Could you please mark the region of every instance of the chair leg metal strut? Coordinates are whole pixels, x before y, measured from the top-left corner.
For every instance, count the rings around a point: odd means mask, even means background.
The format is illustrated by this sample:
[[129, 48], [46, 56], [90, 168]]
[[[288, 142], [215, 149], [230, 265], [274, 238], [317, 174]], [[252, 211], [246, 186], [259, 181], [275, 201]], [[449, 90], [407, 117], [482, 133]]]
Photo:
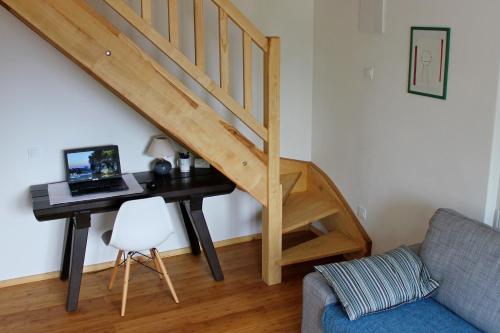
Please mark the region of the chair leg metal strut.
[[[130, 277], [130, 264], [132, 260], [157, 273], [160, 279], [164, 279], [170, 291], [175, 303], [180, 303], [172, 283], [165, 266], [157, 249], [155, 248], [149, 250], [151, 257], [136, 251], [131, 251], [127, 253], [126, 259], [121, 259], [124, 253], [125, 252], [121, 250], [118, 252], [108, 286], [108, 290], [111, 290], [114, 284], [119, 267], [125, 264], [125, 269], [123, 289], [121, 312], [121, 316], [125, 315], [126, 304], [127, 300], [128, 288]], [[134, 258], [134, 254], [139, 254], [151, 260], [155, 267], [155, 269]]]

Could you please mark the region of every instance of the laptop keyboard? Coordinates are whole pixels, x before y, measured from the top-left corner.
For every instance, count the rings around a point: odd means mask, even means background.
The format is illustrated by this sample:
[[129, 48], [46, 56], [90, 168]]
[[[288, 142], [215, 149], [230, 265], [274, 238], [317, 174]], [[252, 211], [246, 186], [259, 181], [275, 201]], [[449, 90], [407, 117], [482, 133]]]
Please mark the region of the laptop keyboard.
[[112, 179], [108, 180], [103, 180], [92, 182], [85, 183], [81, 183], [79, 186], [80, 189], [103, 188], [112, 187], [118, 186], [122, 184], [122, 179]]
[[116, 179], [111, 179], [89, 182], [84, 182], [80, 183], [70, 184], [70, 189], [73, 194], [83, 194], [95, 192], [106, 191], [115, 191], [128, 189], [122, 178], [118, 178]]

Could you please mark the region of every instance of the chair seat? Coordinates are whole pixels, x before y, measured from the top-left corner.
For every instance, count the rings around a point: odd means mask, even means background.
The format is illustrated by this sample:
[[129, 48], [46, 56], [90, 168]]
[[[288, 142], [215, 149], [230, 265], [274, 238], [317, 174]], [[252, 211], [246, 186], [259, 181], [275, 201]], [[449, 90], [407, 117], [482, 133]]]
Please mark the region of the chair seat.
[[109, 245], [111, 238], [112, 233], [113, 229], [109, 230], [103, 233], [101, 237], [102, 239], [105, 244], [105, 245]]
[[429, 332], [450, 333], [471, 333], [482, 332], [433, 299], [430, 298], [411, 303], [402, 305], [393, 309], [365, 316], [357, 320], [351, 321], [348, 318], [340, 304], [331, 304], [325, 310], [323, 318], [323, 327], [325, 332], [330, 333], [353, 333], [357, 332], [390, 333], [425, 333]]

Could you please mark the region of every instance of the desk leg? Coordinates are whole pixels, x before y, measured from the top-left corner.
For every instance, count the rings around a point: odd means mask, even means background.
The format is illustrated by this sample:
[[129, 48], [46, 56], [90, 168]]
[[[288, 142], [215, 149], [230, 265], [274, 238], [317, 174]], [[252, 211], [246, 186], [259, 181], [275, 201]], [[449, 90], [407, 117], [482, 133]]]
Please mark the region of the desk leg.
[[179, 204], [181, 211], [184, 224], [186, 229], [190, 244], [193, 256], [194, 255], [198, 255], [201, 253], [198, 236], [197, 235], [187, 209], [186, 206], [185, 202], [180, 201]]
[[210, 267], [213, 277], [217, 281], [222, 281], [224, 278], [217, 255], [202, 211], [203, 198], [196, 198], [190, 200], [190, 213], [194, 226], [196, 230], [202, 246], [204, 251], [205, 256]]
[[64, 281], [68, 279], [70, 267], [71, 249], [73, 229], [74, 222], [74, 218], [69, 218], [66, 224], [65, 244], [63, 248], [62, 265], [61, 263], [60, 279]]
[[90, 226], [90, 213], [86, 212], [82, 213], [79, 213], [75, 215], [72, 231], [71, 254], [69, 274], [69, 280], [66, 309], [69, 313], [77, 310], [81, 281], [83, 270], [86, 247], [87, 242], [88, 230]]

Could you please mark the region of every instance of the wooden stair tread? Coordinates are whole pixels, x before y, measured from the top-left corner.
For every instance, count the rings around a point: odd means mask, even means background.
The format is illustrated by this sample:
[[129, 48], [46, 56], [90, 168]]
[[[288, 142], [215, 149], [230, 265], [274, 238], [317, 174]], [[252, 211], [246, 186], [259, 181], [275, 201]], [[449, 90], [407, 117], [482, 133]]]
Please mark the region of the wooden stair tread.
[[301, 175], [301, 172], [297, 172], [295, 173], [291, 173], [281, 174], [280, 177], [280, 182], [282, 186], [282, 204], [284, 205], [286, 202], [288, 198], [291, 191], [297, 182]]
[[297, 229], [322, 218], [335, 214], [339, 211], [333, 202], [321, 195], [313, 192], [305, 191], [290, 194], [286, 203], [283, 208], [283, 233], [287, 233]]
[[345, 254], [356, 252], [363, 250], [363, 246], [347, 236], [339, 232], [334, 231], [283, 251], [282, 258], [279, 262], [282, 266], [319, 259], [336, 255]]

